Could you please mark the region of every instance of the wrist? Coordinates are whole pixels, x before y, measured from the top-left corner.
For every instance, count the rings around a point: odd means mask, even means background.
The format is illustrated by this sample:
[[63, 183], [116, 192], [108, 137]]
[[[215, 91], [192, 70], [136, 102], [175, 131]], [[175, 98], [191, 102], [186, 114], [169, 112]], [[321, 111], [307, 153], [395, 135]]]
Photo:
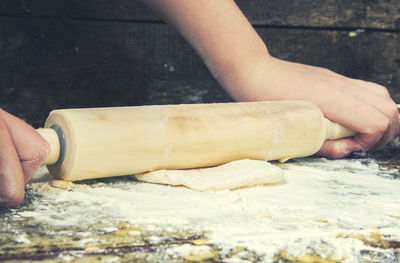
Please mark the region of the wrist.
[[266, 93], [267, 84], [265, 80], [268, 79], [268, 72], [272, 71], [274, 62], [274, 58], [270, 55], [266, 49], [253, 57], [248, 57], [243, 61], [239, 61], [224, 68], [223, 74], [216, 76], [216, 78], [221, 85], [232, 98], [237, 101], [254, 101], [265, 100], [264, 96], [260, 97], [261, 94], [265, 95]]

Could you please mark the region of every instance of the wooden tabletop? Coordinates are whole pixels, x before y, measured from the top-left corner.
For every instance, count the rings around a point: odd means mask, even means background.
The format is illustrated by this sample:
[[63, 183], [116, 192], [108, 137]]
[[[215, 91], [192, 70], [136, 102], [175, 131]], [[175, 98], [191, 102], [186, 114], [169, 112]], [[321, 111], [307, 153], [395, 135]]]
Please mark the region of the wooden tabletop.
[[[141, 183], [128, 176], [124, 177], [87, 181], [64, 186], [68, 189], [53, 188], [48, 182], [34, 182], [28, 185], [26, 201], [16, 209], [2, 209], [0, 221], [0, 262], [133, 262], [254, 262], [399, 262], [400, 247], [400, 203], [399, 150], [384, 150], [364, 159], [330, 160], [319, 158], [308, 158], [291, 161], [285, 164], [277, 164], [284, 169], [286, 183], [221, 192], [197, 192], [185, 188]], [[40, 175], [44, 176], [46, 181], [46, 169], [41, 169]]]

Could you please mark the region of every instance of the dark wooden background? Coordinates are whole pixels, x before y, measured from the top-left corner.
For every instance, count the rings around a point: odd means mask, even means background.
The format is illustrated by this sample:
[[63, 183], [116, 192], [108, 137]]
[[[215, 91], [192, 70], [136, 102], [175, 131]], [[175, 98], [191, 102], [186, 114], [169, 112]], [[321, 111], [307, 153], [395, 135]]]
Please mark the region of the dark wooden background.
[[[199, 58], [178, 34], [154, 15], [139, 0], [0, 0], [0, 106], [26, 120], [35, 126], [40, 126], [50, 110], [57, 108], [178, 103], [217, 102], [231, 100], [213, 79]], [[288, 60], [326, 67], [347, 76], [378, 82], [388, 87], [396, 101], [400, 103], [400, 0], [269, 0], [237, 0], [239, 5], [265, 41], [273, 55]]]

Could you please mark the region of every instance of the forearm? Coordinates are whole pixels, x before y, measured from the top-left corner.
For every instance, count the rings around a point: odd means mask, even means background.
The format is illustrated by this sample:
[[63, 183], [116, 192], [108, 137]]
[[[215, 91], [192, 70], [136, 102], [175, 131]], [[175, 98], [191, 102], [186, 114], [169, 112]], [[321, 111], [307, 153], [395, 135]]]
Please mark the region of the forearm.
[[268, 56], [268, 51], [264, 43], [237, 6], [233, 0], [142, 0], [146, 3], [157, 13], [170, 24], [176, 28], [198, 53], [214, 76], [229, 93], [233, 94], [242, 93], [241, 91], [255, 67]]

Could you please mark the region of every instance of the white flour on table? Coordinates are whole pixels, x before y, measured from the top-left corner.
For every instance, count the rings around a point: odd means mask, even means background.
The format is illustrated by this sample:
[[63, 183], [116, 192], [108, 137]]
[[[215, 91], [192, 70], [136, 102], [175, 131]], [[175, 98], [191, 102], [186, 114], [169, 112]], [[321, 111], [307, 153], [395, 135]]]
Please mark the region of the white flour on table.
[[47, 224], [69, 226], [99, 221], [105, 216], [111, 216], [120, 221], [128, 221], [132, 223], [159, 226], [184, 228], [199, 232], [204, 231], [210, 232], [210, 243], [216, 244], [227, 250], [239, 246], [244, 246], [264, 256], [266, 262], [270, 262], [274, 253], [282, 249], [289, 251], [294, 256], [299, 256], [312, 249], [321, 256], [334, 256], [347, 262], [358, 262], [360, 251], [364, 249], [380, 249], [368, 247], [359, 240], [350, 238], [337, 238], [339, 233], [363, 233], [367, 235], [379, 229], [380, 233], [390, 235], [392, 239], [400, 240], [400, 180], [391, 180], [378, 175], [378, 164], [371, 160], [364, 164], [362, 160], [345, 160], [305, 159], [281, 165], [284, 170], [285, 183], [273, 186], [263, 186], [233, 191], [211, 192], [199, 192], [186, 189], [146, 183], [119, 181], [97, 187], [83, 187], [68, 191], [59, 190], [46, 194], [42, 199], [34, 200], [35, 210], [30, 212], [20, 212], [20, 216], [30, 217]]

